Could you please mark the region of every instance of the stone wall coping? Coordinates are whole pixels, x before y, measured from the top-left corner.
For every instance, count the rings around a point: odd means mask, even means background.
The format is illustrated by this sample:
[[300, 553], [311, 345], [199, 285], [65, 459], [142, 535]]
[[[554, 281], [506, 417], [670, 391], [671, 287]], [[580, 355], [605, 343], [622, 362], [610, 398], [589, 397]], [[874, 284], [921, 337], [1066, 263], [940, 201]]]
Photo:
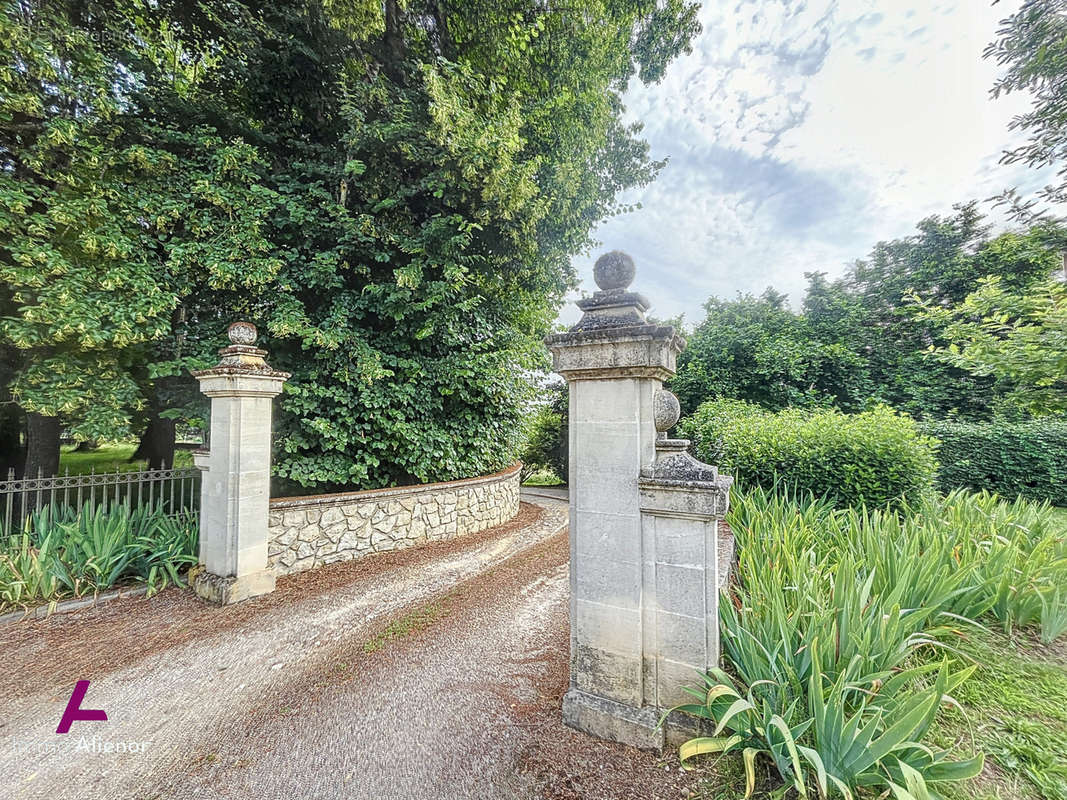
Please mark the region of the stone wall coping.
[[271, 510], [320, 506], [336, 506], [388, 498], [406, 496], [435, 491], [446, 491], [501, 482], [517, 475], [521, 467], [521, 462], [518, 462], [502, 471], [488, 475], [450, 481], [394, 487], [315, 495], [272, 498], [269, 505]]

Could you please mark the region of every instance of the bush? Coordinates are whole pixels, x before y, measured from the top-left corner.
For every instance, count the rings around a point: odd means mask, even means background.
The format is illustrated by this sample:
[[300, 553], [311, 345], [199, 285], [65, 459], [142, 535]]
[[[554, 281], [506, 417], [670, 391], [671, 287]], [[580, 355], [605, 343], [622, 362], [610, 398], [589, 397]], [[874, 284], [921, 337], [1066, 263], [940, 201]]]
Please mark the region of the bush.
[[682, 759], [709, 752], [743, 752], [751, 791], [757, 758], [774, 766], [780, 778], [804, 797], [816, 786], [820, 795], [854, 796], [858, 786], [921, 798], [938, 783], [972, 777], [982, 769], [982, 757], [953, 762], [950, 753], [921, 743], [937, 711], [974, 668], [952, 672], [943, 656], [970, 621], [994, 619], [1008, 629], [1032, 625], [1047, 642], [1064, 634], [1067, 615], [1067, 538], [1049, 506], [1018, 501], [1008, 503], [989, 493], [925, 497], [920, 506], [889, 510], [835, 509], [828, 501], [808, 497], [798, 499], [758, 489], [734, 495], [728, 517], [739, 548], [736, 583], [720, 602], [721, 643], [730, 674], [714, 669], [693, 692], [701, 701], [681, 709], [716, 722], [715, 736], [688, 741], [680, 750]]
[[986, 489], [1008, 497], [1018, 496], [1062, 506], [1067, 505], [1067, 419], [1043, 419], [1019, 423], [961, 423], [941, 422], [921, 424], [920, 428], [924, 434], [940, 440], [940, 467], [937, 478], [939, 487], [945, 493], [957, 488]]
[[181, 571], [197, 563], [198, 524], [196, 515], [186, 512], [177, 517], [167, 516], [161, 508], [140, 507], [131, 511], [122, 505], [106, 509], [85, 504], [82, 508], [47, 508], [28, 517], [23, 532], [0, 540], [0, 611], [96, 593], [122, 583], [145, 583], [152, 594], [172, 583], [182, 585]]
[[548, 401], [537, 408], [527, 420], [523, 445], [519, 457], [523, 464], [521, 479], [523, 483], [537, 472], [550, 472], [563, 483], [568, 483], [568, 388], [565, 382], [548, 386]]
[[699, 456], [735, 477], [743, 487], [786, 485], [796, 492], [828, 497], [841, 506], [880, 506], [905, 499], [915, 504], [933, 486], [936, 468], [935, 441], [920, 434], [912, 420], [885, 407], [850, 416], [833, 410], [809, 411], [790, 409], [775, 414], [743, 401], [716, 400], [703, 403], [692, 417], [682, 421], [682, 430], [694, 439]]

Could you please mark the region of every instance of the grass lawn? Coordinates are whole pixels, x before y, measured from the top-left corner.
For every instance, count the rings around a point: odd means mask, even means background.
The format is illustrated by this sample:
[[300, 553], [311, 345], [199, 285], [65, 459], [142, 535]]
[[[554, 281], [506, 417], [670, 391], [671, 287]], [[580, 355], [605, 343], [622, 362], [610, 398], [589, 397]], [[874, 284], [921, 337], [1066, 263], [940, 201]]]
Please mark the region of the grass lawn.
[[969, 756], [977, 750], [986, 753], [986, 765], [981, 775], [969, 782], [941, 786], [945, 800], [1067, 800], [1067, 641], [1062, 639], [1048, 646], [1027, 631], [1010, 636], [997, 632], [969, 634], [959, 647], [959, 663], [978, 663], [978, 671], [954, 693], [963, 709], [946, 711], [931, 732], [930, 743], [942, 747], [952, 747], [961, 756]]
[[563, 482], [557, 477], [553, 471], [549, 470], [540, 470], [535, 472], [528, 478], [524, 481], [523, 485], [530, 486], [554, 486], [563, 485]]
[[[65, 446], [61, 448], [60, 465], [60, 474], [64, 474], [69, 469], [70, 474], [86, 474], [92, 471], [99, 473], [135, 471], [146, 469], [148, 463], [144, 460], [128, 461], [136, 448], [136, 443], [120, 443], [103, 444], [93, 451], [85, 452], [74, 452], [75, 446]], [[189, 451], [177, 450], [175, 454], [175, 467], [192, 467], [192, 455]]]

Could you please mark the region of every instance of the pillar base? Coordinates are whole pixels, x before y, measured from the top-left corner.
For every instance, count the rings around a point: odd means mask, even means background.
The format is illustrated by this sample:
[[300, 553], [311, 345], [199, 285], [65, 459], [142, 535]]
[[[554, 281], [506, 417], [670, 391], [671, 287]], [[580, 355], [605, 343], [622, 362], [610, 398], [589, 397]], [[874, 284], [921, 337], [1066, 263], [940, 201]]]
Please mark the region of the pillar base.
[[563, 721], [567, 725], [599, 738], [620, 743], [647, 750], [662, 751], [665, 743], [665, 730], [657, 726], [661, 712], [649, 707], [637, 708], [571, 688], [563, 698], [562, 711]]
[[666, 747], [678, 747], [690, 739], [714, 736], [714, 726], [712, 721], [691, 716], [678, 711], [673, 712], [661, 727], [657, 727], [664, 710], [645, 706], [639, 709], [619, 702], [603, 698], [572, 688], [563, 697], [562, 716], [566, 725], [601, 739], [617, 742], [646, 750], [661, 752]]
[[201, 564], [191, 580], [191, 585], [196, 594], [207, 601], [221, 605], [231, 605], [261, 595], [273, 592], [275, 588], [275, 575], [272, 570], [266, 569], [239, 576], [221, 576], [210, 573]]

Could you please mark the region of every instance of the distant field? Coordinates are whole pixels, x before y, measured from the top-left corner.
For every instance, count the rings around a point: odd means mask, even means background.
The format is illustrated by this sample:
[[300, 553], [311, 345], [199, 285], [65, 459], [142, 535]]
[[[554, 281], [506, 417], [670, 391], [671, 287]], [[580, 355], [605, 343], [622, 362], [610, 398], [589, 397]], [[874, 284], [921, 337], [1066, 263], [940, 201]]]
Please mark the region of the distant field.
[[[93, 451], [85, 452], [74, 452], [75, 446], [65, 446], [61, 448], [60, 467], [60, 474], [65, 474], [68, 469], [70, 474], [85, 474], [91, 472], [119, 472], [134, 471], [146, 469], [148, 463], [144, 460], [128, 461], [136, 448], [135, 442], [103, 444]], [[192, 466], [192, 456], [189, 451], [177, 450], [175, 456], [175, 466], [180, 467]]]
[[551, 470], [541, 470], [534, 473], [524, 481], [524, 485], [531, 486], [552, 486], [563, 485], [561, 480]]

